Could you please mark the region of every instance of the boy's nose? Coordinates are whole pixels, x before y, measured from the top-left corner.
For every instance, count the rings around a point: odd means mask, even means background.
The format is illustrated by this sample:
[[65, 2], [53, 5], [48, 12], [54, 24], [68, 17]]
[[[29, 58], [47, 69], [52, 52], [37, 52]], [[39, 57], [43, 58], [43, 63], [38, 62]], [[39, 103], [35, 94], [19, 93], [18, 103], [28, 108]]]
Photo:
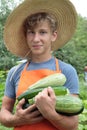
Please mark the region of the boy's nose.
[[37, 33], [35, 33], [33, 41], [34, 39], [35, 43], [37, 41], [39, 41], [39, 34]]

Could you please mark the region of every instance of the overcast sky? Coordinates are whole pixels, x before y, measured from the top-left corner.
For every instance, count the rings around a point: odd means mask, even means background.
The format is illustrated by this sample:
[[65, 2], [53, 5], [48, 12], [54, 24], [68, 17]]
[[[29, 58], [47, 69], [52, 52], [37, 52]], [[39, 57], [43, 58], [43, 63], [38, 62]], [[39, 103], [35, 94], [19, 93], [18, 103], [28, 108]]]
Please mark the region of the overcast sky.
[[87, 17], [87, 0], [70, 0], [74, 5], [75, 6], [77, 11], [81, 16], [86, 17]]
[[[84, 17], [87, 17], [87, 0], [70, 0], [74, 5], [75, 6], [78, 13], [79, 14]], [[18, 4], [20, 1], [24, 1], [22, 0], [13, 0]]]

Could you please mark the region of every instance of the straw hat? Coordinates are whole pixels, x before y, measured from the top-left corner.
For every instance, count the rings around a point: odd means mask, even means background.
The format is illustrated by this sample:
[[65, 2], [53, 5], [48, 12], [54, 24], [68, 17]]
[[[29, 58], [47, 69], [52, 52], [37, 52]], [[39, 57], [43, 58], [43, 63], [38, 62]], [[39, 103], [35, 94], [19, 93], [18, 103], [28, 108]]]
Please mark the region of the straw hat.
[[60, 48], [66, 44], [71, 38], [73, 35], [75, 31], [77, 20], [77, 14], [75, 9], [72, 3], [68, 0], [26, 0], [16, 8], [13, 11], [9, 16], [7, 19], [5, 26], [4, 33], [4, 43], [5, 43], [8, 50], [12, 53], [18, 56], [23, 57], [29, 57], [29, 51], [30, 51], [25, 38], [23, 30], [23, 23], [27, 16], [28, 16], [34, 13], [41, 12], [45, 12], [52, 13], [57, 18], [58, 22], [58, 38], [55, 43], [53, 49], [54, 50], [56, 50]]

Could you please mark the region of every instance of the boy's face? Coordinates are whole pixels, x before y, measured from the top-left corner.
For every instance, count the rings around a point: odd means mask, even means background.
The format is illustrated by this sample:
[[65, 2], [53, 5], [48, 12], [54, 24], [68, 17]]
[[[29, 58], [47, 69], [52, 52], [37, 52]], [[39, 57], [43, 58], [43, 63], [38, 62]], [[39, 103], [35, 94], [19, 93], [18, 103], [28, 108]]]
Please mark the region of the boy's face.
[[57, 36], [57, 32], [55, 30], [54, 34], [50, 28], [50, 26], [47, 20], [41, 22], [34, 28], [36, 29], [30, 30], [28, 28], [26, 36], [27, 38], [27, 42], [30, 49], [32, 53], [32, 55], [36, 55], [49, 54], [51, 50], [52, 42], [54, 42], [56, 40]]

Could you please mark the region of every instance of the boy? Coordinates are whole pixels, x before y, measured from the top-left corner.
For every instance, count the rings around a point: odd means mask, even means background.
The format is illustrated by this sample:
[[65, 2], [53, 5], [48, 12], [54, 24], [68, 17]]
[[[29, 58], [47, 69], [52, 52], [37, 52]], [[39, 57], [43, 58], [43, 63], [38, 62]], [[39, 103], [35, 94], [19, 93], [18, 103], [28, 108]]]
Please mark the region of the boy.
[[[72, 35], [75, 29], [76, 21], [76, 13], [74, 9], [72, 4], [68, 1], [64, 0], [55, 0], [55, 6], [52, 6], [53, 10], [47, 8], [54, 2], [53, 0], [49, 1], [47, 0], [47, 2], [38, 0], [34, 1], [34, 0], [30, 1], [26, 0], [13, 12], [14, 16], [12, 15], [9, 16], [7, 23], [5, 27], [4, 37], [6, 44], [10, 51], [17, 55], [22, 57], [27, 58], [27, 62], [24, 63], [17, 67], [17, 66], [12, 68], [9, 72], [6, 82], [6, 86], [5, 93], [3, 100], [0, 118], [1, 122], [6, 126], [10, 127], [14, 127], [15, 130], [50, 130], [77, 130], [78, 122], [78, 116], [73, 116], [69, 117], [58, 114], [55, 110], [56, 98], [53, 89], [49, 86], [46, 88], [35, 97], [35, 104], [32, 105], [23, 111], [22, 107], [25, 102], [24, 98], [21, 100], [16, 107], [16, 111], [13, 115], [12, 113], [13, 108], [17, 96], [24, 92], [28, 87], [30, 85], [42, 78], [46, 76], [54, 73], [58, 73], [62, 72], [66, 76], [67, 80], [65, 84], [65, 86], [69, 89], [71, 94], [74, 96], [78, 96], [78, 78], [76, 72], [76, 71], [72, 66], [61, 61], [52, 56], [52, 51], [57, 49], [64, 45], [70, 38]], [[16, 28], [12, 28], [13, 24], [12, 23], [12, 18], [13, 20], [17, 14], [18, 17], [20, 11], [24, 12], [28, 12], [28, 13], [21, 14], [20, 20], [20, 24], [19, 25], [18, 20], [17, 18]], [[31, 5], [30, 8], [32, 11], [33, 12], [29, 14], [28, 10], [26, 9], [30, 9], [28, 3]], [[16, 34], [16, 39], [12, 39], [14, 38], [12, 31]], [[36, 7], [38, 10], [35, 10], [35, 6], [36, 2], [39, 7]], [[13, 36], [8, 39], [8, 33]], [[68, 30], [68, 24], [70, 24], [69, 28], [73, 30]], [[56, 14], [55, 10], [57, 10], [58, 16], [56, 16]], [[67, 7], [67, 9], [63, 8], [64, 10], [63, 12], [62, 8], [63, 7]], [[69, 12], [67, 12], [68, 7], [70, 7]], [[69, 20], [65, 20], [68, 15]], [[71, 17], [72, 11], [74, 15]], [[66, 11], [66, 16], [63, 15]], [[72, 20], [73, 19], [72, 23], [68, 23]], [[64, 30], [66, 32], [66, 36], [64, 32]], [[69, 16], [70, 10], [71, 14]], [[58, 15], [62, 15], [62, 19], [61, 16]], [[11, 44], [8, 43], [12, 42]], [[60, 5], [62, 6], [61, 8]], [[8, 29], [13, 29], [11, 30]]]

